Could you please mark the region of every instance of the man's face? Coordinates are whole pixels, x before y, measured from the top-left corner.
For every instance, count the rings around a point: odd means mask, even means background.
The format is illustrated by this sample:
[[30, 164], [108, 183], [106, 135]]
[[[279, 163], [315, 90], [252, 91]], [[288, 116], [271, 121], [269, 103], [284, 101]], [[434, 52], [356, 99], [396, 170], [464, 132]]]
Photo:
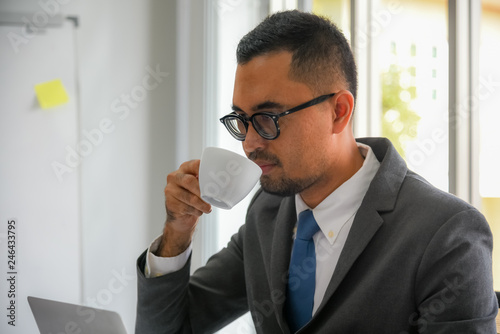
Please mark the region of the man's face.
[[[267, 140], [261, 137], [250, 123], [246, 138], [242, 145], [247, 157], [257, 163], [262, 169], [261, 185], [266, 191], [286, 196], [292, 195], [314, 187], [332, 176], [335, 157], [330, 154], [334, 142], [332, 126], [333, 118], [330, 104], [327, 101], [278, 119], [281, 132], [280, 136], [274, 140]], [[306, 84], [290, 80], [289, 75], [291, 53], [283, 51], [256, 57], [246, 64], [237, 66], [233, 98], [233, 107], [240, 113], [244, 113], [250, 116], [257, 112], [269, 112], [280, 113], [317, 97]]]

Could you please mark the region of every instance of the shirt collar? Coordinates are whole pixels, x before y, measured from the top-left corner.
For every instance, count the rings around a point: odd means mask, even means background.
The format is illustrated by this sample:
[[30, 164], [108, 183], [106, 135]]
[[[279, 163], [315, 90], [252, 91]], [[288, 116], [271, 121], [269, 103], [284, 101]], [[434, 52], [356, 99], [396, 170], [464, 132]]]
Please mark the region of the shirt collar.
[[[358, 210], [372, 180], [380, 167], [380, 163], [376, 158], [370, 146], [361, 143], [357, 143], [358, 149], [365, 159], [361, 168], [349, 179], [340, 186], [327, 197], [316, 207], [312, 209], [314, 217], [322, 232], [330, 243], [334, 243], [341, 229]], [[301, 198], [300, 194], [296, 194], [295, 199], [297, 218], [299, 213], [305, 210], [310, 209]]]

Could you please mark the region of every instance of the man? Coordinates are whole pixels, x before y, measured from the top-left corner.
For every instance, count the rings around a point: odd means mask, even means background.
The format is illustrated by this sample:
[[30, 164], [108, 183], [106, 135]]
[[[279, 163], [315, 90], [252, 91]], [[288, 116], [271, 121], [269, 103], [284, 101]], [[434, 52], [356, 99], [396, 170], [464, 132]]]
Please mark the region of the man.
[[[227, 246], [191, 276], [188, 271], [191, 239], [199, 217], [212, 211], [210, 205], [201, 200], [197, 175], [200, 161], [189, 161], [168, 176], [165, 191], [167, 218], [163, 233], [138, 260], [138, 290], [137, 333], [212, 333], [249, 310], [258, 333], [495, 333], [495, 318], [498, 308], [492, 285], [491, 255], [492, 236], [485, 218], [470, 205], [435, 188], [407, 168], [405, 163], [388, 140], [379, 138], [354, 139], [351, 122], [356, 94], [356, 69], [351, 51], [345, 38], [331, 22], [311, 14], [289, 11], [271, 15], [239, 42], [232, 113], [220, 119], [236, 139], [241, 140], [245, 153], [262, 168], [261, 187], [249, 206], [246, 221]], [[310, 236], [304, 237], [306, 226], [311, 228]]]

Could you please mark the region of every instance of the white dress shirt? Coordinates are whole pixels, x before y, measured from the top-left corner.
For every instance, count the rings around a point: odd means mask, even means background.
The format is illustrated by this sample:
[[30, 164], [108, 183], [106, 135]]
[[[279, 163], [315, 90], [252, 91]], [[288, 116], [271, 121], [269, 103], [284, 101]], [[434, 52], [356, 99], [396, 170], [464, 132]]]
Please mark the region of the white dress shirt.
[[[365, 159], [361, 168], [349, 179], [328, 196], [316, 207], [312, 209], [314, 217], [320, 229], [313, 237], [316, 253], [316, 283], [313, 313], [317, 310], [322, 300], [332, 276], [345, 243], [356, 213], [380, 165], [370, 147], [357, 142], [358, 148]], [[149, 247], [146, 259], [145, 277], [156, 277], [180, 270], [186, 263], [191, 253], [191, 245], [182, 253], [176, 257], [164, 258], [155, 256], [153, 252], [157, 250], [161, 237], [160, 235]], [[297, 215], [308, 208], [298, 193], [295, 197]], [[320, 265], [325, 262], [329, 265]]]

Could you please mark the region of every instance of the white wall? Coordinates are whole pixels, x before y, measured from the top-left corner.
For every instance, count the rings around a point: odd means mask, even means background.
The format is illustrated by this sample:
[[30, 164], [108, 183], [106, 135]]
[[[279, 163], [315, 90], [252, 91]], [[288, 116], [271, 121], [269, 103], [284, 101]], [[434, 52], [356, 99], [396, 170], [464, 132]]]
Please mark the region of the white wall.
[[[83, 269], [84, 275], [83, 302], [88, 303], [94, 297], [98, 304], [117, 311], [123, 316], [130, 333], [135, 321], [136, 282], [135, 275], [135, 259], [151, 240], [154, 234], [160, 233], [164, 221], [163, 190], [166, 173], [174, 168], [175, 112], [175, 3], [171, 1], [113, 1], [80, 2], [77, 8], [81, 21], [79, 41], [82, 119], [81, 124], [82, 130], [96, 127], [104, 116], [114, 120], [116, 128], [86, 162], [82, 170], [82, 214], [84, 257]], [[165, 77], [161, 73], [156, 88], [142, 101], [133, 98], [132, 93], [142, 92], [143, 78], [149, 74], [145, 67], [169, 74]], [[123, 291], [109, 294], [111, 284], [117, 272], [124, 276]], [[122, 94], [129, 95], [132, 101], [129, 108]], [[123, 110], [117, 114], [112, 111], [119, 109]], [[155, 80], [148, 79], [152, 85]]]
[[[114, 123], [114, 131], [103, 136], [102, 142], [95, 146], [91, 154], [84, 158], [80, 167], [81, 177], [81, 216], [83, 247], [82, 303], [96, 305], [119, 312], [124, 320], [128, 331], [132, 334], [135, 320], [136, 287], [135, 260], [154, 236], [161, 232], [165, 215], [163, 205], [163, 189], [167, 172], [176, 168], [175, 158], [176, 118], [175, 108], [176, 84], [176, 1], [140, 0], [127, 1], [113, 0], [102, 1], [66, 0], [1, 0], [0, 11], [19, 12], [35, 12], [43, 10], [40, 4], [52, 4], [51, 9], [61, 14], [79, 16], [80, 24], [77, 33], [77, 45], [80, 99], [80, 132], [98, 129], [101, 121], [107, 118]], [[160, 75], [160, 83], [151, 78], [146, 83], [151, 90], [143, 97], [144, 78], [149, 75], [147, 68], [169, 73]], [[30, 252], [29, 245], [23, 244], [23, 252]]]
[[67, 146], [75, 147], [78, 140], [78, 112], [76, 100], [72, 98], [65, 104], [44, 111], [36, 101], [34, 88], [35, 84], [59, 78], [64, 85], [68, 95], [72, 97], [76, 96], [74, 25], [69, 21], [56, 28], [48, 27], [30, 34], [29, 42], [18, 44], [12, 42], [22, 26], [9, 24], [0, 26], [0, 36], [8, 36], [12, 38], [0, 38], [0, 131], [0, 250], [4, 260], [0, 266], [7, 279], [0, 280], [0, 304], [8, 307], [7, 316], [0, 323], [0, 334], [34, 333], [36, 326], [28, 304], [27, 295], [78, 302], [81, 295], [81, 239], [79, 211], [80, 196], [79, 187], [80, 174], [77, 169], [67, 173], [64, 182], [60, 182], [52, 167], [65, 160]]

